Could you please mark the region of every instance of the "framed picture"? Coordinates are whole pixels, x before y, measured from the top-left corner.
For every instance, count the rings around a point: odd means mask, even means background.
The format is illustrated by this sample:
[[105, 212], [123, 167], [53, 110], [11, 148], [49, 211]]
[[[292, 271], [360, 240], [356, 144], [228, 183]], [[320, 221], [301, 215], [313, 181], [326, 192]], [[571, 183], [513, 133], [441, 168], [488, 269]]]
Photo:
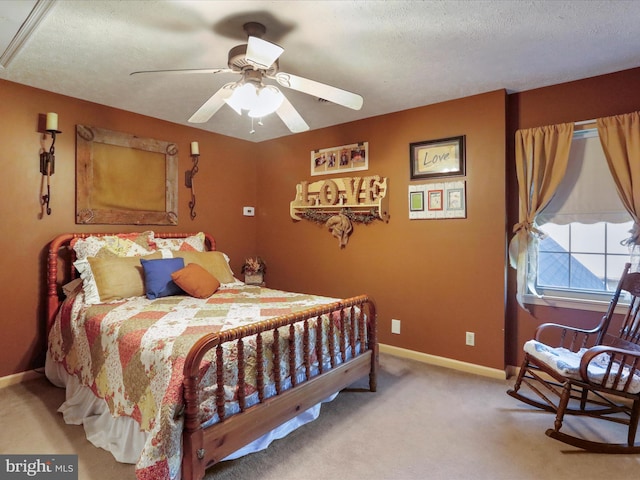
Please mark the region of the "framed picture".
[[178, 149], [176, 143], [145, 138], [134, 135], [86, 125], [76, 125], [76, 224], [178, 225]]
[[428, 210], [443, 210], [444, 207], [443, 202], [443, 190], [428, 190]]
[[368, 169], [368, 142], [362, 142], [354, 144], [328, 148], [311, 151], [311, 176], [348, 172]]
[[460, 210], [463, 208], [464, 198], [464, 189], [460, 188], [455, 188], [447, 191], [447, 210]]
[[425, 220], [448, 219], [455, 219], [466, 218], [466, 189], [465, 180], [453, 180], [435, 183], [415, 184], [409, 184], [409, 219], [414, 220], [427, 219]]
[[420, 212], [424, 211], [424, 192], [420, 191], [410, 192], [410, 211], [415, 212]]
[[410, 144], [410, 177], [412, 180], [436, 177], [455, 176], [461, 176], [465, 175], [465, 135], [454, 137], [429, 141], [418, 142]]

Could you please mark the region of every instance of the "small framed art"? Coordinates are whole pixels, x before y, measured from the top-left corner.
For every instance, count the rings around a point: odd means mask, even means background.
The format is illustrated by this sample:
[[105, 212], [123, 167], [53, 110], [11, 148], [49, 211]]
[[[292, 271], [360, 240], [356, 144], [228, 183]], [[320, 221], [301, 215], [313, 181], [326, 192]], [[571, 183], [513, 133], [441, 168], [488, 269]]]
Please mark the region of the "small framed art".
[[464, 188], [454, 188], [447, 190], [447, 210], [455, 211], [456, 210], [462, 210], [464, 201]]
[[465, 192], [466, 188], [464, 180], [454, 180], [437, 183], [417, 184], [409, 184], [409, 219], [447, 219], [466, 218], [466, 196]]
[[410, 193], [410, 211], [414, 211], [419, 212], [424, 211], [424, 191], [414, 191]]
[[410, 143], [410, 178], [413, 180], [437, 177], [454, 176], [461, 176], [465, 175], [465, 135], [435, 140]]
[[428, 210], [443, 210], [444, 205], [443, 204], [443, 189], [437, 190], [428, 190]]

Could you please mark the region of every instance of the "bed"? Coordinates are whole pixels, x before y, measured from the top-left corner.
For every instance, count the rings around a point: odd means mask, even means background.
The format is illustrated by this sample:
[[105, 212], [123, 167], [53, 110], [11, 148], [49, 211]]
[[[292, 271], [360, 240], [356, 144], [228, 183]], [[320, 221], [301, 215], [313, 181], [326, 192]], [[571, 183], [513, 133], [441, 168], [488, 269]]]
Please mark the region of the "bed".
[[[375, 392], [378, 357], [375, 304], [365, 295], [339, 299], [276, 290], [242, 283], [234, 277], [225, 254], [216, 251], [215, 239], [207, 233], [136, 232], [119, 234], [73, 233], [57, 236], [49, 245], [47, 265], [47, 376], [53, 383], [68, 390], [61, 410], [67, 423], [83, 423], [90, 441], [113, 452], [117, 460], [135, 463], [138, 479], [200, 479], [214, 463], [265, 448], [269, 442], [318, 417], [320, 404], [358, 380], [368, 378], [369, 391]], [[208, 289], [210, 280], [217, 284], [213, 294]], [[174, 282], [165, 283], [167, 270]], [[90, 439], [90, 427], [99, 439]]]

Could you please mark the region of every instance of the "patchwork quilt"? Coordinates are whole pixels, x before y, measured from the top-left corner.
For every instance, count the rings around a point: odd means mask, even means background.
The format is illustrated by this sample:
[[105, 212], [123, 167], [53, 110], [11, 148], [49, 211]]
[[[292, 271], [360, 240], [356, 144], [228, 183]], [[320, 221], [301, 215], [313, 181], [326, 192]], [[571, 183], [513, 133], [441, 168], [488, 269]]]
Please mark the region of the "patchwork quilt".
[[[182, 373], [186, 355], [193, 344], [205, 334], [225, 330], [335, 301], [331, 298], [286, 292], [241, 284], [225, 285], [214, 295], [204, 300], [182, 295], [151, 300], [141, 297], [105, 304], [85, 305], [82, 290], [64, 302], [49, 336], [49, 351], [53, 359], [64, 366], [68, 373], [74, 375], [97, 396], [105, 400], [113, 416], [128, 416], [134, 418], [149, 436], [136, 467], [137, 479], [175, 479], [180, 473], [182, 420]], [[218, 420], [215, 408], [215, 360], [212, 351], [204, 364], [205, 372], [200, 392], [202, 422], [211, 424]], [[230, 414], [238, 411], [237, 392], [236, 342], [225, 344], [224, 380], [227, 403], [225, 409]], [[247, 407], [257, 402], [256, 382], [255, 336], [243, 340], [247, 369], [245, 374]], [[281, 358], [287, 359], [288, 327], [281, 330]], [[285, 386], [290, 385], [289, 365], [285, 362], [280, 368]], [[271, 350], [265, 346], [265, 374], [273, 360]], [[268, 396], [273, 394], [273, 375], [266, 379]], [[296, 334], [297, 352], [301, 351], [302, 333]], [[297, 370], [303, 370], [301, 352], [297, 357]], [[323, 318], [323, 322], [333, 321], [339, 329], [338, 318]], [[315, 342], [315, 329], [310, 328], [311, 342]], [[323, 341], [324, 350], [328, 351], [326, 337]], [[298, 331], [302, 332], [302, 325], [296, 325]], [[269, 335], [264, 334], [265, 345]]]

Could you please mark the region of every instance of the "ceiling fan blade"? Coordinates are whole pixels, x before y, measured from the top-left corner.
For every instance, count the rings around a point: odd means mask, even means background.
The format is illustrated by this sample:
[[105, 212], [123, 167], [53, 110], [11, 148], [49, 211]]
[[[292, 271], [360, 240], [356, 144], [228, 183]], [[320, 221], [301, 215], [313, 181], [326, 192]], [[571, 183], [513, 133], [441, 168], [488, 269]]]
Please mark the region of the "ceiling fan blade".
[[277, 114], [293, 133], [297, 133], [309, 130], [309, 126], [307, 124], [290, 102], [285, 96], [281, 105], [276, 111]]
[[207, 69], [179, 69], [161, 70], [141, 71], [137, 71], [130, 73], [130, 76], [140, 74], [160, 73], [177, 74], [209, 73], [211, 74], [224, 73], [236, 73], [232, 70], [227, 68], [211, 68]]
[[225, 99], [229, 98], [233, 93], [233, 89], [236, 84], [237, 83], [233, 82], [224, 85], [195, 112], [188, 121], [191, 123], [206, 123], [225, 103]]
[[363, 105], [363, 98], [357, 94], [308, 79], [287, 73], [280, 72], [275, 75], [275, 78], [280, 85], [312, 95], [317, 97], [358, 111]]
[[261, 69], [268, 69], [280, 56], [284, 50], [283, 48], [275, 44], [253, 36], [249, 36], [245, 57], [246, 61]]

